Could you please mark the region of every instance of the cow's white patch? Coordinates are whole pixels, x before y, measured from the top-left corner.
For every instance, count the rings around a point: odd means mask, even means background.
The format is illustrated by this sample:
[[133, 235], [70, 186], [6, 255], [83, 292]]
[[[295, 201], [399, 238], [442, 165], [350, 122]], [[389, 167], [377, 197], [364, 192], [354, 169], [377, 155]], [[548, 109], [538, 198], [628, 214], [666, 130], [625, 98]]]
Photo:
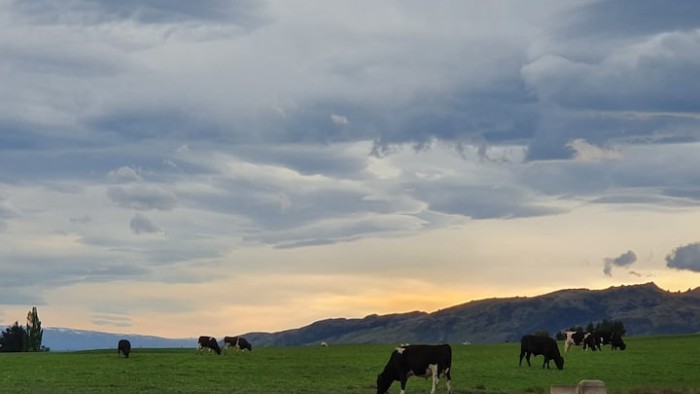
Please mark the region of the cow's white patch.
[[396, 351], [400, 354], [402, 354], [405, 350], [405, 348], [403, 347], [400, 347], [396, 348]]

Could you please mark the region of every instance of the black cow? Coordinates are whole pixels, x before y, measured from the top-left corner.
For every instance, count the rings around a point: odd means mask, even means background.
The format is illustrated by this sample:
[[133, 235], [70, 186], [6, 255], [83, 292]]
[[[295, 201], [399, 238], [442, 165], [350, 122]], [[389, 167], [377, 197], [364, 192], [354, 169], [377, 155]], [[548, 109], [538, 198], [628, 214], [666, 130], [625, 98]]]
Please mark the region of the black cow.
[[531, 366], [530, 361], [530, 355], [544, 355], [543, 369], [546, 366], [549, 370], [549, 361], [554, 360], [556, 365], [559, 370], [562, 370], [564, 365], [564, 359], [561, 355], [556, 340], [550, 337], [529, 335], [524, 335], [521, 339], [521, 350], [519, 358], [519, 365], [521, 365], [523, 357], [525, 357], [529, 366]]
[[198, 348], [197, 353], [199, 353], [205, 348], [207, 348], [210, 354], [213, 349], [217, 354], [221, 354], [221, 350], [215, 337], [203, 336], [198, 337]]
[[239, 350], [246, 350], [252, 351], [252, 344], [243, 337], [235, 336], [237, 337], [233, 337], [226, 336], [224, 339], [224, 351], [229, 347], [233, 347]]
[[451, 378], [450, 373], [452, 357], [451, 348], [447, 343], [440, 345], [411, 345], [401, 346], [393, 351], [388, 362], [381, 373], [377, 376], [377, 393], [382, 394], [386, 393], [394, 381], [400, 381], [401, 387], [401, 393], [405, 393], [406, 382], [410, 376], [431, 377], [433, 383], [431, 393], [435, 393], [441, 375], [445, 377], [448, 394], [452, 393], [451, 388]]
[[611, 344], [612, 332], [610, 331], [596, 331], [595, 333], [599, 338], [599, 343], [602, 345], [606, 345]]
[[125, 339], [122, 339], [118, 341], [118, 354], [123, 354], [125, 358], [128, 358], [131, 350], [131, 346], [130, 341]]
[[612, 333], [611, 338], [611, 350], [615, 350], [619, 348], [620, 350], [624, 350], [626, 349], [626, 345], [619, 334], [615, 333]]

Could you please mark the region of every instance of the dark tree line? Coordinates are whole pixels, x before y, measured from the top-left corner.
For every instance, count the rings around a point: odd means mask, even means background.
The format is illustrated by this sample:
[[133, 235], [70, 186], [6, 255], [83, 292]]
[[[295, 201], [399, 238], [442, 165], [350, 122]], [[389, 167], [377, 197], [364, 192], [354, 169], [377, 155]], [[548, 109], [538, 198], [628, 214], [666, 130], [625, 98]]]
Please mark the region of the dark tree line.
[[[604, 320], [595, 324], [591, 322], [587, 325], [585, 329], [579, 326], [573, 326], [564, 331], [587, 332], [608, 332], [615, 333], [620, 337], [626, 335], [626, 330], [622, 321], [616, 320], [610, 320], [604, 319]], [[557, 340], [562, 340], [566, 337], [563, 332], [559, 332], [555, 335]]]
[[11, 326], [6, 328], [0, 335], [0, 352], [27, 352], [48, 351], [49, 349], [42, 346], [43, 329], [41, 327], [41, 322], [38, 316], [37, 308], [33, 307], [27, 314], [27, 322], [26, 327], [19, 325], [18, 320]]

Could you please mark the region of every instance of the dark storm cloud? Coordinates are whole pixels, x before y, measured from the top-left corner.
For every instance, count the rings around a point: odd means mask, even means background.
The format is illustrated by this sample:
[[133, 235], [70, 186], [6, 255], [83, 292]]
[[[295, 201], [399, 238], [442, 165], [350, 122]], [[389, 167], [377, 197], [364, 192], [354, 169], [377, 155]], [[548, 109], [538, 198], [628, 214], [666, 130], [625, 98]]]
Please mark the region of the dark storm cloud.
[[665, 257], [667, 263], [667, 267], [682, 270], [687, 270], [696, 272], [700, 272], [700, 243], [693, 243], [678, 247]]
[[637, 255], [632, 251], [630, 250], [615, 258], [608, 258], [604, 259], [604, 267], [603, 271], [606, 276], [612, 276], [612, 267], [626, 267], [636, 262], [637, 260]]

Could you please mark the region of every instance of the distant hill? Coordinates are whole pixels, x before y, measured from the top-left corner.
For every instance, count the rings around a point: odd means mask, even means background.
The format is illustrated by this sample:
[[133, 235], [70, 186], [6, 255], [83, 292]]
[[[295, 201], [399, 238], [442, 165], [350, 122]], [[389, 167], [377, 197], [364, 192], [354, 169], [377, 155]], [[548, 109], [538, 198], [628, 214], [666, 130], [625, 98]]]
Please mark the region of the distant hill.
[[196, 348], [196, 338], [188, 338], [172, 339], [153, 336], [118, 334], [81, 330], [77, 330], [66, 328], [44, 328], [42, 344], [54, 351], [71, 351], [95, 349], [105, 349], [114, 348], [116, 353], [118, 339], [127, 339], [131, 342], [132, 348], [176, 348], [187, 347]]
[[605, 319], [622, 321], [629, 335], [692, 333], [700, 332], [700, 287], [681, 293], [674, 293], [660, 289], [654, 282], [641, 285], [613, 287], [603, 290], [569, 289], [534, 297], [497, 298], [474, 301], [429, 313], [417, 311], [403, 314], [375, 315], [354, 319], [337, 318], [322, 320], [301, 328], [272, 333], [249, 333], [245, 336], [258, 346], [288, 346], [315, 345], [323, 341], [330, 343], [433, 343], [438, 342], [461, 343], [467, 341], [474, 343], [492, 343], [508, 341], [518, 341], [523, 334], [545, 329], [552, 335], [571, 326], [585, 326], [591, 322], [596, 323]]

